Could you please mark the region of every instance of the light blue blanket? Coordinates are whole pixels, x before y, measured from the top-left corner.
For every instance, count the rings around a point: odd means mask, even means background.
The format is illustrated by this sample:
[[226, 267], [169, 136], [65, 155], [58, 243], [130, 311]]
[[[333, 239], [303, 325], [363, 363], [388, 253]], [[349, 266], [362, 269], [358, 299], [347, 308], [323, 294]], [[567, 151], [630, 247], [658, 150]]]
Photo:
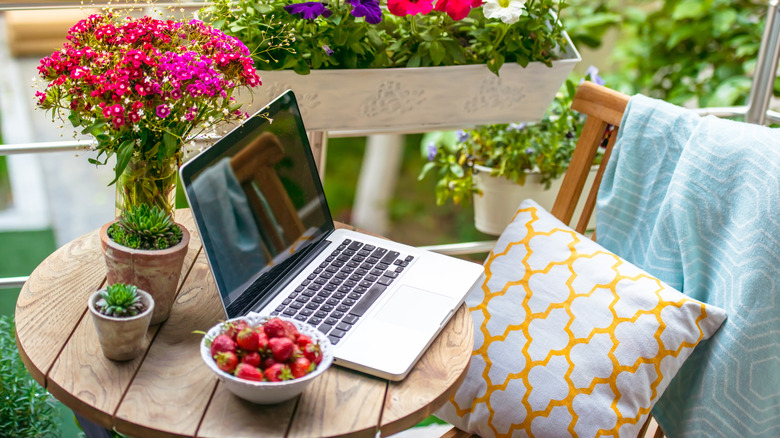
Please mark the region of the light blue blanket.
[[629, 102], [613, 154], [607, 166], [598, 196], [597, 234], [599, 243], [692, 297], [725, 309], [729, 317], [714, 337], [698, 346], [652, 412], [668, 436], [780, 437], [780, 130], [709, 117], [701, 118], [687, 110], [637, 94]]

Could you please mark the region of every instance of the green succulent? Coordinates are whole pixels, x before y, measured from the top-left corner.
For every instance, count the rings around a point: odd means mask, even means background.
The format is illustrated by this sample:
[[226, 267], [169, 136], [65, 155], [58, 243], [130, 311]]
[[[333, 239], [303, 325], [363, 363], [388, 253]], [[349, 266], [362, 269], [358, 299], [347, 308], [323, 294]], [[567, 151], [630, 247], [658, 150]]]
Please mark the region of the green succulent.
[[123, 283], [117, 283], [112, 285], [107, 286], [106, 289], [100, 292], [100, 297], [96, 302], [96, 306], [101, 313], [108, 316], [119, 317], [125, 317], [134, 316], [146, 309], [145, 305], [141, 300], [142, 296], [137, 293], [137, 287], [133, 285], [127, 285]]
[[182, 238], [181, 228], [173, 221], [170, 215], [156, 205], [141, 204], [132, 206], [123, 212], [119, 220], [110, 227], [108, 231], [109, 237], [120, 245], [136, 249], [166, 249], [179, 243]]

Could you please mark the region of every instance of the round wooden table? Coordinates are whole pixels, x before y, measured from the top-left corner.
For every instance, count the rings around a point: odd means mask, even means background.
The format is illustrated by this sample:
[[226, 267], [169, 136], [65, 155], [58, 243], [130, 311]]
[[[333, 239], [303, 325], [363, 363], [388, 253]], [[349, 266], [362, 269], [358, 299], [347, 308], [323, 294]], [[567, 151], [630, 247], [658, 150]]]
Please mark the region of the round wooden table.
[[[218, 437], [297, 436], [387, 436], [413, 426], [439, 408], [455, 391], [465, 377], [473, 346], [473, 326], [466, 307], [462, 306], [404, 381], [392, 382], [334, 366], [313, 383], [300, 397], [275, 405], [256, 405], [233, 396], [201, 361], [199, 350], [201, 336], [192, 331], [204, 331], [226, 318], [199, 238], [194, 231], [180, 281], [180, 289], [169, 320], [148, 330], [146, 354], [130, 362], [113, 362], [103, 356], [86, 305], [89, 295], [101, 287], [105, 280], [105, 265], [96, 231], [73, 241], [59, 249], [38, 266], [22, 289], [16, 305], [16, 338], [22, 360], [33, 377], [73, 411], [104, 427], [137, 437], [178, 436]], [[179, 210], [175, 219], [193, 232], [196, 227], [188, 210]]]

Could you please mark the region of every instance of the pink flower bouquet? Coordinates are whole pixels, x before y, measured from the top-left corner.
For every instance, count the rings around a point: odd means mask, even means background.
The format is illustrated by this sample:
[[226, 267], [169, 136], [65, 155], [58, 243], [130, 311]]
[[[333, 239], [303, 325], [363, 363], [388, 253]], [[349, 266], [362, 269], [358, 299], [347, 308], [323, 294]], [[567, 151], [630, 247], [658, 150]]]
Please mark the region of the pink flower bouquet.
[[232, 95], [240, 87], [254, 87], [260, 85], [249, 51], [239, 40], [197, 20], [186, 22], [156, 19], [146, 16], [140, 18], [120, 17], [110, 14], [92, 15], [74, 25], [69, 31], [62, 49], [41, 60], [38, 70], [42, 79], [48, 83], [45, 90], [36, 92], [37, 106], [62, 118], [64, 114], [74, 127], [82, 127], [82, 133], [92, 135], [97, 141], [97, 157], [88, 159], [94, 164], [106, 164], [111, 156], [116, 155], [115, 183], [128, 168], [147, 175], [138, 175], [140, 185], [121, 202], [160, 204], [154, 199], [171, 188], [147, 183], [148, 174], [174, 173], [181, 159], [182, 146], [199, 134], [220, 124], [242, 119], [246, 116]]

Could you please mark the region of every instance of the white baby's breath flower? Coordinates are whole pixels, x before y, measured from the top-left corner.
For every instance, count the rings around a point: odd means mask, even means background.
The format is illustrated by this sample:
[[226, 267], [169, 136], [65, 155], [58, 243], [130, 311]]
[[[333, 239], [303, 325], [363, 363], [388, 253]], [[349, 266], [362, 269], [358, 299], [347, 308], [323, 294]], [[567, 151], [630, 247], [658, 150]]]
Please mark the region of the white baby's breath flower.
[[517, 22], [523, 11], [525, 3], [525, 0], [486, 0], [483, 6], [483, 13], [486, 18], [496, 18], [507, 24], [511, 24]]
[[136, 133], [140, 131], [140, 128], [138, 124], [134, 124], [132, 128], [135, 133], [136, 131]]

